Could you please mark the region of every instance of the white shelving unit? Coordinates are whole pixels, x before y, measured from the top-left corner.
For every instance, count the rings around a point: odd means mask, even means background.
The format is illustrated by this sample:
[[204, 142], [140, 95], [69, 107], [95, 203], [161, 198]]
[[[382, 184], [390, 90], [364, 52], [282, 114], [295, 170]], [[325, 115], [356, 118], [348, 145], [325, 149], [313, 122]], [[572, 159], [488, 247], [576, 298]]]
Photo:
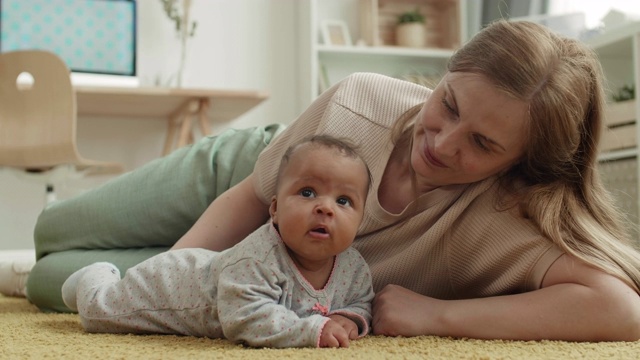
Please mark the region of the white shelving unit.
[[[640, 103], [637, 99], [640, 88], [640, 21], [611, 29], [587, 42], [597, 53], [604, 71], [608, 93], [609, 106], [604, 118], [607, 123], [619, 123], [609, 129], [605, 129], [602, 147], [609, 150], [604, 151], [599, 155], [602, 176], [605, 184], [613, 193], [619, 206], [626, 212], [631, 225], [632, 234], [635, 238], [636, 244], [640, 246], [639, 232], [640, 216], [640, 203], [639, 190], [640, 166], [638, 166], [639, 152], [637, 141], [640, 137], [640, 129], [637, 125], [637, 119], [640, 119]], [[624, 85], [635, 85], [636, 99], [625, 103], [613, 103], [610, 96]]]
[[[298, 110], [302, 111], [314, 100], [323, 89], [334, 84], [354, 72], [376, 72], [395, 77], [430, 76], [435, 80], [443, 74], [448, 58], [453, 54], [454, 48], [467, 40], [467, 14], [475, 5], [468, 4], [466, 0], [302, 0], [297, 3], [299, 13], [298, 20], [300, 57], [299, 62], [299, 87]], [[372, 35], [364, 30], [368, 18], [367, 8], [387, 6], [390, 4], [415, 7], [424, 6], [456, 8], [451, 20], [438, 18], [440, 22], [455, 28], [458, 38], [455, 45], [448, 48], [404, 48], [390, 45], [374, 46], [363, 44]], [[321, 37], [321, 26], [325, 20], [336, 20], [345, 22], [354, 46], [326, 45]], [[427, 14], [427, 25], [430, 19]]]

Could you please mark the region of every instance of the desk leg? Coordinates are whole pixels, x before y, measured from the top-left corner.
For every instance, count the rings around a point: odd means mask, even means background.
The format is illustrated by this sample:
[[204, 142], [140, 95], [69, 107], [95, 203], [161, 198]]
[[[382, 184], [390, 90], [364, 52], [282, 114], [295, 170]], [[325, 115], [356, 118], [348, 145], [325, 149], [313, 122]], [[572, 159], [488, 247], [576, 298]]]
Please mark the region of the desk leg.
[[[198, 99], [192, 100], [183, 105], [179, 110], [170, 117], [163, 152], [163, 156], [167, 155], [174, 150], [194, 142], [195, 138], [194, 129], [194, 120], [198, 122], [198, 126], [203, 137], [212, 134], [208, 116], [210, 105], [209, 99]], [[177, 135], [177, 142], [174, 149], [175, 136]]]
[[208, 116], [207, 116], [210, 107], [210, 103], [209, 99], [200, 99], [200, 107], [198, 115], [199, 117], [199, 124], [201, 132], [203, 136], [207, 136], [211, 134], [211, 128], [209, 122]]
[[181, 114], [175, 114], [170, 117], [168, 122], [167, 133], [163, 150], [163, 156], [168, 155], [173, 149], [173, 144], [176, 130], [180, 124], [181, 118], [180, 119]]
[[[201, 100], [197, 99], [186, 102], [178, 111], [176, 111], [170, 118], [168, 124], [167, 135], [165, 141], [163, 152], [164, 157], [174, 150], [193, 142], [194, 136], [192, 126], [192, 117], [201, 115]], [[175, 138], [179, 127], [179, 132], [176, 147], [174, 147]]]
[[180, 133], [176, 147], [176, 149], [184, 146], [188, 144], [190, 138], [193, 139], [192, 128], [192, 118], [193, 114], [185, 114], [180, 130]]

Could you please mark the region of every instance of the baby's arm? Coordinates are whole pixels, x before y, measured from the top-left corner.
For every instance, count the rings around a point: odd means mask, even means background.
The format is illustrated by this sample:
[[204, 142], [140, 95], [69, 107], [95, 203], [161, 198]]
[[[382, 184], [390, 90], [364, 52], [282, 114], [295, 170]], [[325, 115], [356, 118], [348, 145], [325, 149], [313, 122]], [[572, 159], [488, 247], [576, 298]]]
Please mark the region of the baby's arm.
[[372, 316], [371, 304], [375, 294], [373, 290], [371, 275], [368, 266], [359, 254], [353, 254], [350, 260], [352, 272], [347, 272], [340, 275], [346, 277], [346, 282], [351, 286], [346, 288], [345, 303], [333, 309], [328, 315], [331, 319], [336, 321], [342, 325], [349, 335], [349, 339], [354, 339], [364, 336], [369, 333]]
[[299, 317], [296, 313], [285, 306], [287, 295], [283, 293], [282, 284], [287, 281], [283, 274], [256, 261], [247, 259], [225, 268], [220, 275], [218, 286], [218, 313], [225, 338], [235, 342], [242, 342], [255, 347], [272, 347], [276, 348], [291, 347], [316, 347], [321, 345], [321, 332], [330, 319], [321, 315], [313, 315], [303, 318]]

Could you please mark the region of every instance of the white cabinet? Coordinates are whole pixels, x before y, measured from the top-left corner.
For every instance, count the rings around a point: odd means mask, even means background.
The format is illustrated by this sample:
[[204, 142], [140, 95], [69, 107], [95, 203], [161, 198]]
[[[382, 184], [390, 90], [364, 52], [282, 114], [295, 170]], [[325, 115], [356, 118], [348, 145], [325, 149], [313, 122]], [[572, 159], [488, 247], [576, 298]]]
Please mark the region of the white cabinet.
[[[467, 40], [467, 0], [300, 0], [298, 4], [299, 53], [298, 86], [300, 90], [298, 99], [299, 111], [303, 111], [320, 92], [354, 72], [375, 72], [431, 85], [444, 73], [446, 62], [456, 48]], [[416, 9], [426, 16], [427, 48], [404, 48], [393, 45], [393, 29], [399, 12]], [[321, 30], [324, 25], [337, 22], [346, 25], [352, 45], [330, 45], [324, 41]]]
[[[640, 101], [637, 100], [640, 87], [640, 21], [612, 29], [588, 41], [589, 45], [596, 51], [602, 65], [606, 81], [608, 105], [605, 115], [605, 128], [601, 143], [600, 165], [602, 177], [605, 185], [613, 194], [619, 207], [627, 214], [632, 234], [639, 245], [640, 201], [638, 194], [640, 167], [638, 166], [639, 150], [637, 143], [639, 129], [637, 123], [640, 113]], [[614, 103], [611, 96], [618, 91], [623, 85], [631, 85], [635, 87], [636, 99], [620, 103]]]

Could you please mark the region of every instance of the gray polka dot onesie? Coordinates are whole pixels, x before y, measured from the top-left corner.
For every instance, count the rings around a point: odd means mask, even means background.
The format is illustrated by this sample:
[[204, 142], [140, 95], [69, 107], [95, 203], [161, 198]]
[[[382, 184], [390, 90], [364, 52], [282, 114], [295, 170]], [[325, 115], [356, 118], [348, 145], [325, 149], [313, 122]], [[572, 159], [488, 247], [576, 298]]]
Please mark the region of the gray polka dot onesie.
[[369, 269], [362, 257], [355, 249], [350, 248], [337, 256], [331, 276], [323, 289], [317, 290], [302, 276], [289, 256], [286, 247], [272, 224], [268, 222], [234, 247], [222, 252], [215, 252], [202, 249], [186, 249], [169, 251], [153, 257], [129, 269], [121, 280], [109, 271], [96, 271], [83, 275], [78, 284], [77, 303], [83, 326], [90, 332], [131, 333], [161, 333], [223, 338], [257, 347], [293, 347], [318, 346], [321, 331], [331, 314], [341, 314], [357, 323], [360, 337], [368, 334], [371, 317], [371, 302], [374, 296]]

